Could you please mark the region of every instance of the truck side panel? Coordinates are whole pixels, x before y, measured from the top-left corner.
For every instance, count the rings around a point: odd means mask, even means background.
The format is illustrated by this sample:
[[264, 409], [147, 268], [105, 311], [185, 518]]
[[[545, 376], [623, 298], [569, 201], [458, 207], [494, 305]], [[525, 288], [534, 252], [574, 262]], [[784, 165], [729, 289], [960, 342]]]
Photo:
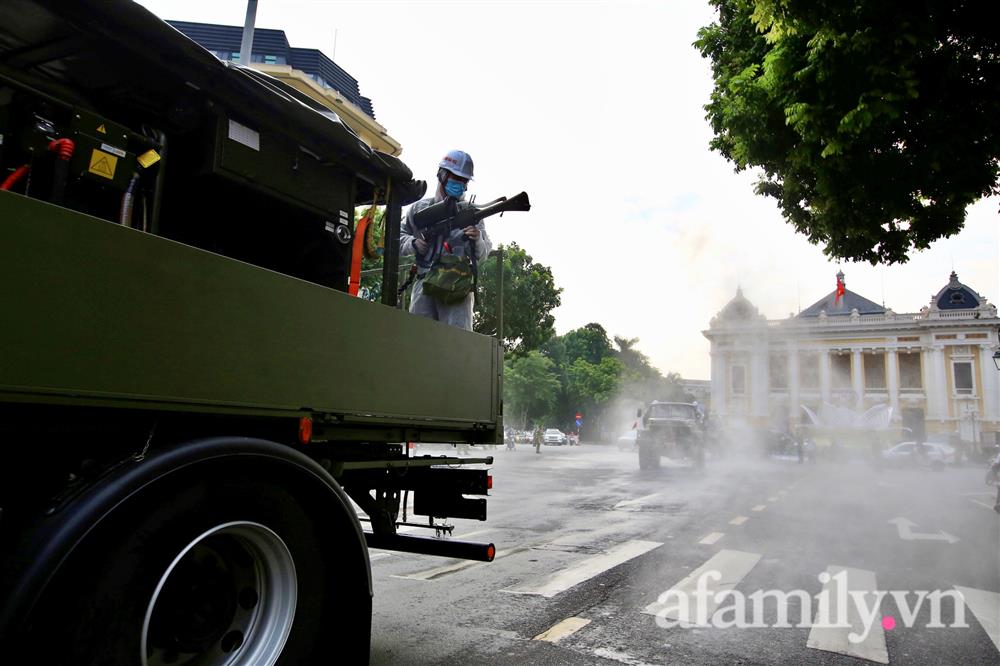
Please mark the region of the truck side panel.
[[[0, 191], [0, 282], [3, 286], [3, 324], [0, 328], [0, 400], [41, 402], [72, 397], [181, 409], [240, 409], [269, 412], [310, 411], [363, 418], [410, 419], [443, 427], [497, 427], [500, 408], [498, 395], [499, 351], [496, 339], [463, 331], [290, 277], [18, 195]], [[276, 235], [282, 221], [274, 220]]]

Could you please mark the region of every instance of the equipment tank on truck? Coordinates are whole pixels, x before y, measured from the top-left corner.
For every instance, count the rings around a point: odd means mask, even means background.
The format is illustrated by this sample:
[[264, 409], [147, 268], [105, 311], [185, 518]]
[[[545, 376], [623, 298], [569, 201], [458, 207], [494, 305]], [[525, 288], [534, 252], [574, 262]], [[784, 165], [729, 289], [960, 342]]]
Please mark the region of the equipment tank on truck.
[[[502, 432], [501, 397], [502, 352], [498, 340], [407, 314], [396, 308], [400, 209], [426, 190], [401, 160], [371, 149], [331, 112], [265, 75], [218, 60], [138, 5], [122, 0], [3, 0], [0, 13], [0, 282], [3, 295], [0, 345], [0, 661], [12, 664], [316, 664], [341, 659], [367, 663], [373, 599], [368, 547], [491, 561], [494, 546], [432, 537], [443, 519], [485, 520], [491, 457], [411, 456], [405, 442], [496, 444]], [[346, 294], [356, 205], [387, 205], [382, 303], [366, 302]], [[397, 534], [399, 512], [408, 510], [431, 528], [425, 537]], [[448, 350], [444, 365], [435, 350]]]

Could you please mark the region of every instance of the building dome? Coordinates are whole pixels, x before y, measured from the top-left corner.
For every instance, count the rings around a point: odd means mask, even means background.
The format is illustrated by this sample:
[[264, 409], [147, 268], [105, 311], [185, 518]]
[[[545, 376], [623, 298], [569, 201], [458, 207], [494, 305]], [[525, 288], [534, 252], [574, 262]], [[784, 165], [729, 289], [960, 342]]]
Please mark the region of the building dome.
[[966, 286], [960, 282], [956, 273], [952, 270], [949, 283], [940, 290], [933, 298], [932, 302], [939, 310], [977, 309], [983, 304], [984, 300], [976, 291]]
[[722, 309], [715, 318], [713, 318], [712, 323], [721, 322], [746, 322], [764, 319], [758, 310], [743, 294], [741, 288], [738, 288], [735, 296]]

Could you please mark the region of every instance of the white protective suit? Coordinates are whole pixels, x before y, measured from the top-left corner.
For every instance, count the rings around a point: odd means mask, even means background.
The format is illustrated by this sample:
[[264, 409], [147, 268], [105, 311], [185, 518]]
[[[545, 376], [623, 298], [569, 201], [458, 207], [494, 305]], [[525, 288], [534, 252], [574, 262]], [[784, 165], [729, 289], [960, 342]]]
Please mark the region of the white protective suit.
[[[472, 331], [473, 311], [473, 294], [469, 294], [464, 301], [454, 304], [443, 304], [430, 297], [423, 294], [423, 280], [436, 259], [446, 250], [446, 242], [452, 253], [461, 256], [467, 256], [469, 247], [468, 239], [461, 229], [452, 230], [447, 238], [429, 239], [429, 246], [426, 253], [418, 254], [415, 247], [412, 223], [412, 216], [417, 212], [443, 199], [441, 195], [421, 200], [413, 204], [408, 211], [400, 235], [400, 257], [416, 255], [417, 273], [411, 296], [409, 312]], [[482, 265], [493, 247], [481, 220], [477, 225], [480, 232], [480, 238], [475, 244], [476, 260]]]

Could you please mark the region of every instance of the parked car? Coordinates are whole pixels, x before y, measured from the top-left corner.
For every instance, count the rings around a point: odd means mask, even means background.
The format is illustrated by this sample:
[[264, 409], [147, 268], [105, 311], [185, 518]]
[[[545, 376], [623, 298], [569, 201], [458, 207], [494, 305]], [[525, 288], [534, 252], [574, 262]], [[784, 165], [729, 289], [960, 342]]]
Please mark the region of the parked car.
[[617, 446], [619, 450], [626, 450], [630, 451], [635, 449], [638, 434], [638, 430], [634, 428], [628, 431], [627, 431], [617, 438]]
[[543, 443], [547, 445], [564, 445], [568, 443], [567, 436], [561, 431], [557, 429], [551, 428], [545, 430], [543, 437]]
[[926, 442], [922, 444], [923, 452], [919, 451], [917, 442], [901, 442], [886, 450], [881, 452], [881, 459], [883, 463], [895, 466], [914, 465], [926, 465], [934, 469], [940, 469], [949, 464], [954, 464], [956, 460], [956, 452], [954, 448], [946, 444]]

